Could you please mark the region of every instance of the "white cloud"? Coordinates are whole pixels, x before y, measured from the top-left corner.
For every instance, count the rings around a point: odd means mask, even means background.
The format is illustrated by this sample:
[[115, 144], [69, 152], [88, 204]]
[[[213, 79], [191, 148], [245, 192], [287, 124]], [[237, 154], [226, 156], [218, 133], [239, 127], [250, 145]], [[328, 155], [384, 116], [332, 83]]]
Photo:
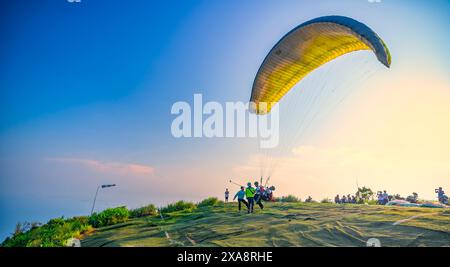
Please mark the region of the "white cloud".
[[155, 170], [153, 167], [145, 165], [131, 163], [111, 162], [102, 162], [97, 160], [77, 158], [54, 157], [52, 158], [47, 158], [48, 161], [58, 162], [61, 163], [79, 165], [85, 168], [88, 168], [97, 172], [124, 175], [150, 175], [154, 174]]

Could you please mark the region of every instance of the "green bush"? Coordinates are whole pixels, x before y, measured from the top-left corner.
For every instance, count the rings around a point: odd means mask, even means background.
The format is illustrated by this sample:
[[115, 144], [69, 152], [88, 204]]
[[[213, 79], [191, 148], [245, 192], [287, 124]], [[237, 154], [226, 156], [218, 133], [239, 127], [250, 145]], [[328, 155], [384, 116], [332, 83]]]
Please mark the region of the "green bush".
[[393, 198], [392, 196], [393, 200], [405, 200], [405, 199], [403, 196], [402, 198], [400, 194], [395, 194], [394, 196], [393, 194]]
[[[88, 223], [87, 217], [76, 217], [67, 219], [61, 218], [51, 219], [47, 224], [40, 226], [35, 223], [25, 223], [16, 225], [16, 231], [12, 236], [5, 239], [1, 246], [6, 247], [50, 247], [65, 246], [65, 243], [69, 238], [78, 237], [83, 233], [90, 230], [92, 228]], [[17, 231], [18, 226], [21, 226], [21, 231]], [[29, 229], [28, 225], [32, 225]]]
[[110, 208], [103, 211], [99, 213], [95, 213], [89, 217], [89, 221], [88, 219], [89, 224], [96, 228], [101, 227], [112, 225], [119, 223], [121, 223], [127, 221], [129, 217], [129, 212], [127, 208], [125, 207], [117, 207], [115, 208]]
[[332, 200], [328, 198], [323, 198], [325, 199], [322, 199], [320, 203], [333, 203], [333, 201]]
[[153, 204], [149, 204], [149, 205], [142, 207], [136, 209], [130, 210], [130, 216], [131, 218], [135, 218], [147, 216], [153, 216], [157, 215], [157, 210], [155, 206]]
[[300, 201], [302, 200], [297, 197], [293, 195], [287, 195], [289, 196], [285, 196], [281, 197], [280, 201], [282, 202], [295, 203], [302, 202]]
[[369, 199], [373, 199], [374, 193], [371, 189], [364, 186], [362, 188], [358, 187], [358, 189], [355, 195], [357, 199], [363, 200], [361, 202], [363, 203], [369, 200]]
[[183, 201], [179, 201], [168, 205], [165, 207], [161, 208], [161, 212], [164, 213], [168, 213], [178, 211], [191, 211], [195, 209], [196, 207], [195, 203]]
[[63, 217], [51, 219], [46, 224], [42, 225], [38, 223], [18, 223], [13, 234], [4, 240], [1, 244], [2, 247], [58, 247], [65, 246], [68, 239], [73, 238], [79, 238], [83, 234], [90, 231], [95, 227], [100, 227], [114, 224], [124, 222], [129, 218], [129, 211], [124, 207], [119, 207], [105, 210], [99, 213], [95, 213], [89, 217], [75, 217], [67, 219]]
[[220, 201], [218, 198], [214, 197], [210, 197], [203, 200], [197, 204], [197, 207], [202, 207], [213, 206], [218, 205], [223, 203], [223, 201]]
[[406, 198], [406, 202], [407, 201], [411, 203], [418, 203], [419, 197], [418, 193], [414, 192], [413, 191], [412, 195], [411, 195]]

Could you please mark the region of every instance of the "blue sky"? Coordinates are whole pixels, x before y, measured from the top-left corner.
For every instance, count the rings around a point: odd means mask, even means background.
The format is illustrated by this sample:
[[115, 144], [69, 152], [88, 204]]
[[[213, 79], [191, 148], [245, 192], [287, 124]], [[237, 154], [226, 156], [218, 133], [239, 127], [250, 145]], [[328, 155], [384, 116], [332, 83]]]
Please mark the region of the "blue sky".
[[[171, 105], [177, 101], [192, 101], [193, 93], [203, 93], [206, 101], [247, 101], [255, 73], [268, 51], [286, 32], [306, 20], [325, 15], [345, 15], [367, 23], [386, 41], [393, 55], [392, 73], [425, 68], [448, 82], [450, 56], [447, 48], [450, 38], [448, 31], [450, 4], [446, 0], [424, 1], [384, 0], [377, 4], [363, 0], [295, 1], [98, 1], [82, 0], [80, 4], [65, 1], [17, 1], [1, 3], [0, 28], [3, 37], [0, 49], [0, 238], [10, 232], [17, 221], [46, 220], [50, 217], [88, 213], [96, 186], [104, 182], [116, 182], [120, 185], [99, 197], [99, 209], [122, 204], [134, 207], [151, 202], [161, 204], [180, 199], [198, 200], [209, 195], [220, 195], [233, 168], [256, 151], [252, 140], [191, 140], [175, 139], [170, 135]], [[380, 77], [390, 78], [384, 71]]]

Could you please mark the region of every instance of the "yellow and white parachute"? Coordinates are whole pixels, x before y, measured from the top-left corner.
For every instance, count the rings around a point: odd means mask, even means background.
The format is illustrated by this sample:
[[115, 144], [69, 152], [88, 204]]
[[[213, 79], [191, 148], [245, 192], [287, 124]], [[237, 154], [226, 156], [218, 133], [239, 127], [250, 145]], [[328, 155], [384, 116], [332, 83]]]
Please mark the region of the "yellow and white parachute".
[[[269, 113], [273, 104], [278, 102], [290, 89], [315, 69], [338, 57], [354, 51], [365, 50], [372, 50], [375, 54], [378, 60], [387, 67], [390, 67], [391, 61], [391, 57], [388, 48], [380, 37], [366, 25], [351, 18], [340, 16], [327, 16], [314, 19], [304, 23], [295, 28], [285, 35], [271, 50], [264, 60], [257, 73], [252, 89], [251, 99], [253, 111], [257, 114], [264, 114]], [[259, 104], [265, 102], [267, 106]]]
[[[284, 112], [280, 109], [281, 116], [280, 133], [283, 137], [279, 146], [275, 149], [265, 149], [259, 148], [261, 176], [269, 176], [273, 174], [279, 163], [283, 162], [282, 157], [274, 155], [282, 155], [290, 151], [299, 137], [303, 137], [308, 127], [313, 124], [333, 109], [335, 105], [341, 103], [354, 86], [360, 88], [365, 85], [361, 82], [379, 70], [380, 65], [374, 58], [373, 53], [384, 66], [389, 68], [391, 64], [391, 55], [385, 43], [374, 31], [364, 24], [351, 18], [340, 16], [325, 16], [308, 21], [296, 27], [279, 40], [264, 59], [257, 73], [252, 87], [250, 111], [260, 116], [270, 113], [273, 106], [285, 96], [286, 100], [283, 105]], [[336, 64], [326, 64], [344, 55], [348, 55]], [[290, 91], [302, 80], [302, 89]], [[352, 56], [347, 54], [360, 50], [362, 52]], [[351, 62], [350, 65], [341, 64]]]

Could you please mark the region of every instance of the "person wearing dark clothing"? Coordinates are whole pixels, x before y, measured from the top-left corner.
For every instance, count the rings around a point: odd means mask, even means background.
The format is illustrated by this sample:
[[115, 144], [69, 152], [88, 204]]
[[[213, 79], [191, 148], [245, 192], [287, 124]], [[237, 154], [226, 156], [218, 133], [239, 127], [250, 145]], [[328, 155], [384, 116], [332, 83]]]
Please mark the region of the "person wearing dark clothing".
[[249, 207], [247, 201], [243, 198], [245, 198], [245, 190], [243, 186], [242, 186], [240, 191], [237, 192], [233, 199], [234, 200], [235, 200], [237, 196], [238, 200], [238, 207], [239, 213], [241, 210], [241, 203], [243, 203], [247, 208], [248, 209]]
[[340, 204], [341, 203], [341, 199], [340, 199], [339, 195], [336, 195], [335, 199], [334, 200], [336, 204]]
[[225, 196], [225, 203], [228, 203], [229, 195], [229, 191], [227, 187], [226, 190], [224, 194]]
[[259, 186], [259, 182], [258, 184], [257, 180], [254, 184], [256, 189], [255, 192], [254, 200], [257, 205], [262, 209], [264, 208], [264, 205], [262, 203], [262, 196], [264, 189], [264, 187], [263, 186]]

